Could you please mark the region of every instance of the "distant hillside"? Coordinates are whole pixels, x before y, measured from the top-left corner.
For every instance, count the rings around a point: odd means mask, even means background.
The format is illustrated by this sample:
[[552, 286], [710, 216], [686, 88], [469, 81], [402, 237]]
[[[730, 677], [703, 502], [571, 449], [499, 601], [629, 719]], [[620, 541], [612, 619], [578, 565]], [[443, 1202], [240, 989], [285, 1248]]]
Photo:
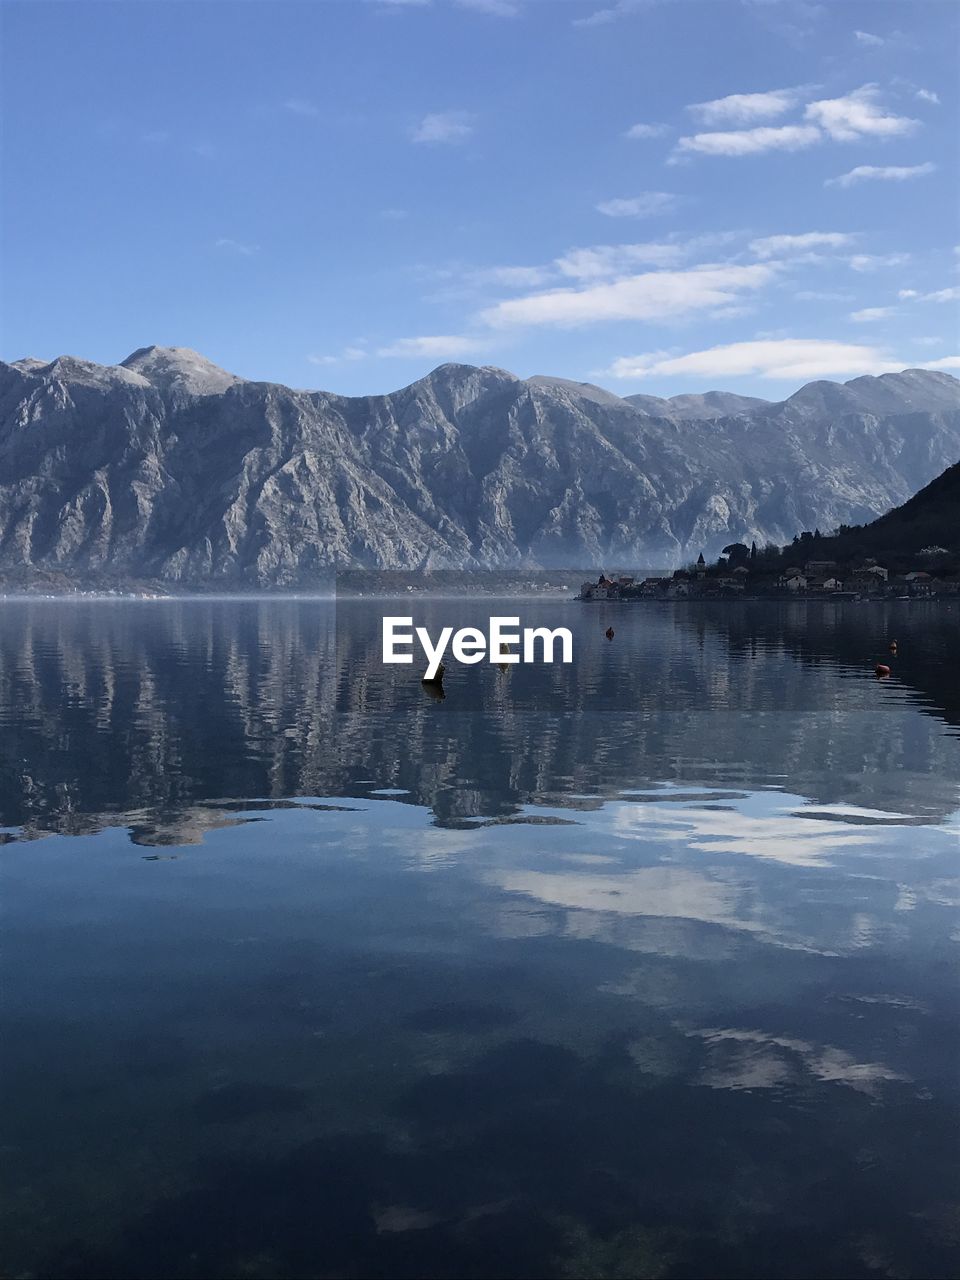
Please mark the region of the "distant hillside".
[[[951, 466], [906, 502], [871, 523], [856, 527], [842, 527], [838, 535], [815, 539], [816, 558], [844, 562], [867, 556], [877, 559], [893, 570], [924, 567], [918, 556], [924, 549], [940, 547], [950, 555], [937, 557], [940, 562], [960, 559], [960, 462]], [[796, 557], [793, 546], [784, 549], [784, 558]]]
[[740, 414], [747, 414], [772, 408], [774, 403], [758, 398], [720, 391], [709, 391], [705, 393], [680, 394], [666, 399], [646, 394], [636, 394], [625, 397], [626, 402], [648, 415], [668, 418], [678, 421], [708, 421], [718, 418]]

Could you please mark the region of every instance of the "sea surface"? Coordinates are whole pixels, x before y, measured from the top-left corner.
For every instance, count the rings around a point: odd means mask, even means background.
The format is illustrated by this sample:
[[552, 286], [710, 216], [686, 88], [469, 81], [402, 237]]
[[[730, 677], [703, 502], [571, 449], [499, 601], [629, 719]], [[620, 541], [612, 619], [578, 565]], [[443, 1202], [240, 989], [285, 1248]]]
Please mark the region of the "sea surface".
[[[585, 605], [565, 601], [281, 601], [0, 603], [0, 996], [3, 1016], [0, 1276], [41, 1278], [624, 1277], [949, 1277], [960, 1271], [960, 914], [960, 608], [923, 602]], [[435, 629], [498, 612], [575, 631], [572, 666], [449, 666], [443, 692], [422, 688], [417, 668], [381, 666], [378, 629], [382, 613], [406, 613]]]

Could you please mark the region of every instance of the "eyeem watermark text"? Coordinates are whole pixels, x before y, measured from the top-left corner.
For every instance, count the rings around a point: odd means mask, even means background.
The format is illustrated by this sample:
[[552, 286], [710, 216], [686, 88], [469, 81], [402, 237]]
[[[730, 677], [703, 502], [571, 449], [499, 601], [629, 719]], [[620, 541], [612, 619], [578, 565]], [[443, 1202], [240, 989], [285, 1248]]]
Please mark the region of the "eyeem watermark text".
[[470, 626], [454, 631], [454, 627], [442, 627], [435, 641], [426, 627], [413, 627], [413, 617], [383, 616], [382, 621], [382, 659], [385, 664], [413, 664], [414, 650], [418, 643], [427, 662], [425, 680], [435, 680], [448, 646], [453, 658], [464, 664], [471, 665], [487, 661], [497, 664], [534, 663], [538, 662], [553, 663], [559, 645], [559, 662], [570, 664], [573, 657], [573, 640], [571, 631], [563, 626], [552, 630], [546, 627], [520, 628], [520, 617], [490, 616], [487, 631]]

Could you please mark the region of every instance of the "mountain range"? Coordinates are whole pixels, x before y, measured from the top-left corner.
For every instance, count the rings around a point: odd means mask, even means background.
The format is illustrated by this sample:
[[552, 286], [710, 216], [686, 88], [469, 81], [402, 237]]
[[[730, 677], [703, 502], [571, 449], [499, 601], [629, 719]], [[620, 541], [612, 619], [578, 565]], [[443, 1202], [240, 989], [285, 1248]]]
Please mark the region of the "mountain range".
[[157, 583], [234, 589], [314, 587], [340, 565], [390, 568], [630, 565], [677, 565], [702, 550], [709, 557], [731, 540], [785, 543], [800, 530], [866, 522], [904, 501], [960, 457], [960, 381], [943, 372], [912, 370], [838, 383], [815, 381], [780, 403], [718, 391], [663, 399], [642, 395], [623, 398], [591, 384], [540, 376], [524, 379], [498, 368], [447, 364], [391, 395], [352, 397], [244, 380], [185, 348], [145, 347], [113, 367], [69, 357], [0, 363], [0, 579], [8, 585]]

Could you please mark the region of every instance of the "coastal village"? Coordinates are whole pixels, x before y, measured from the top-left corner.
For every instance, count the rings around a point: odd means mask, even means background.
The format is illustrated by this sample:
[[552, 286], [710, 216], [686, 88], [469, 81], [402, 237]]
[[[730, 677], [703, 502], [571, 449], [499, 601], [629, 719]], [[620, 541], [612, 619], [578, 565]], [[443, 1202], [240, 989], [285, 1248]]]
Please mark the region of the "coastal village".
[[[847, 600], [868, 599], [960, 599], [960, 575], [956, 572], [955, 558], [943, 547], [930, 546], [917, 553], [915, 566], [904, 571], [890, 568], [870, 557], [846, 563], [828, 559], [808, 559], [775, 550], [773, 554], [733, 543], [714, 564], [708, 564], [701, 552], [695, 564], [668, 574], [639, 578], [625, 574], [600, 572], [598, 579], [582, 583], [578, 598], [582, 601], [787, 598]], [[795, 554], [802, 541], [787, 550]]]

